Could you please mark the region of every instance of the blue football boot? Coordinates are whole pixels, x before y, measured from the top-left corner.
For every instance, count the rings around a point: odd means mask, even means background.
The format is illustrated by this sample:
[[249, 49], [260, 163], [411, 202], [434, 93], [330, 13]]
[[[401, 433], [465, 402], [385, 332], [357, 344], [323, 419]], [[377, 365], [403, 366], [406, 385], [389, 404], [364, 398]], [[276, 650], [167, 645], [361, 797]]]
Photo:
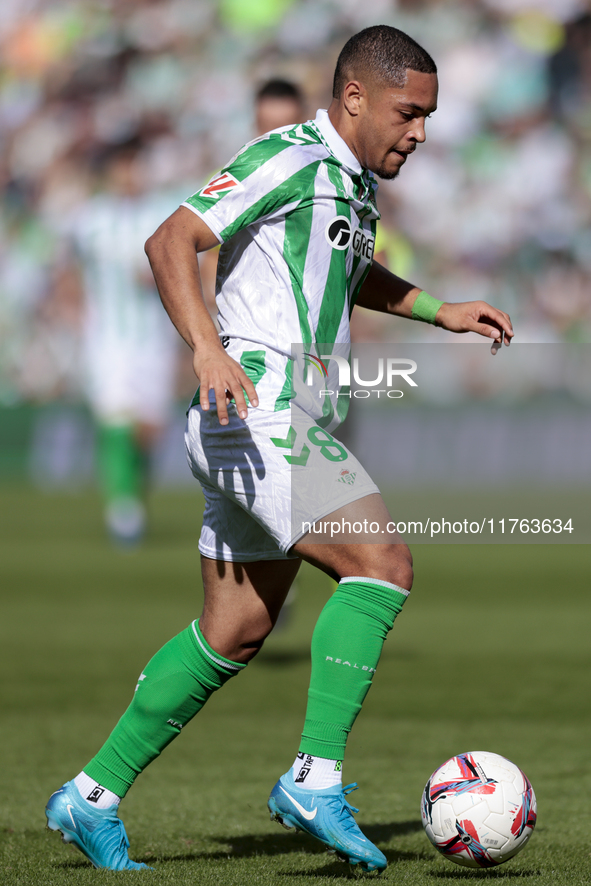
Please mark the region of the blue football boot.
[[95, 867], [118, 871], [125, 870], [151, 870], [147, 865], [130, 860], [128, 854], [129, 843], [123, 822], [118, 818], [116, 805], [105, 809], [94, 808], [82, 798], [74, 782], [67, 782], [61, 789], [51, 795], [45, 810], [49, 829], [61, 831], [63, 842], [72, 843], [90, 860]]
[[383, 871], [387, 865], [387, 860], [383, 853], [364, 836], [354, 818], [353, 813], [359, 811], [347, 802], [346, 795], [357, 788], [356, 782], [343, 788], [339, 786], [315, 791], [311, 790], [303, 790], [295, 784], [291, 770], [281, 777], [273, 789], [269, 798], [268, 805], [272, 819], [277, 821], [287, 828], [295, 828], [304, 831], [324, 843], [342, 859], [367, 871]]

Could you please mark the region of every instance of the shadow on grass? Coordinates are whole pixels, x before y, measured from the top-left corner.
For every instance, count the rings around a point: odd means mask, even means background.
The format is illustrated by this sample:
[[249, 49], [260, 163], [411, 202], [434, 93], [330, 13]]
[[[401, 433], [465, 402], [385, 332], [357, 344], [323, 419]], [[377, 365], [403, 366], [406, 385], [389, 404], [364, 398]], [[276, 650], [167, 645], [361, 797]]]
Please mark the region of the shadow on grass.
[[412, 819], [400, 822], [394, 822], [386, 824], [364, 824], [360, 822], [359, 826], [365, 835], [374, 843], [387, 842], [392, 838], [401, 836], [420, 831], [424, 828], [420, 819]]
[[302, 834], [298, 835], [299, 839], [292, 834], [262, 835], [261, 834], [234, 836], [221, 835], [209, 837], [209, 841], [221, 848], [215, 848], [168, 855], [156, 854], [138, 859], [148, 863], [156, 861], [163, 862], [207, 860], [226, 860], [230, 858], [251, 858], [259, 856], [277, 856], [304, 851], [316, 854], [322, 853], [326, 851], [324, 847], [312, 838]]
[[[265, 835], [260, 834], [235, 836], [217, 835], [209, 838], [211, 842], [224, 848], [167, 855], [156, 854], [135, 859], [148, 863], [155, 862], [209, 860], [226, 860], [230, 858], [249, 858], [259, 856], [277, 856], [303, 852], [316, 855], [324, 854], [328, 851], [325, 846], [301, 831], [299, 834], [282, 833]], [[423, 828], [419, 819], [395, 823], [361, 826], [362, 830], [372, 842], [386, 842], [393, 837], [414, 832]], [[385, 853], [389, 861], [421, 857], [416, 851], [409, 852], [386, 850]], [[336, 862], [329, 865], [332, 872], [333, 866], [342, 872], [342, 863]], [[312, 876], [319, 875], [318, 871], [307, 872]]]
[[459, 880], [476, 879], [486, 877], [487, 880], [492, 879], [526, 878], [541, 877], [541, 871], [531, 869], [515, 871], [510, 869], [489, 868], [487, 869], [469, 869], [434, 871], [427, 871], [426, 876], [436, 879], [445, 880]]
[[[318, 856], [327, 854], [327, 848], [317, 840], [301, 832], [297, 834], [280, 832], [276, 834], [231, 836], [225, 835], [216, 835], [208, 838], [213, 845], [211, 850], [206, 849], [165, 855], [155, 852], [133, 857], [137, 861], [142, 861], [149, 865], [154, 863], [226, 860], [234, 858], [253, 858], [259, 856], [279, 856], [303, 852]], [[363, 831], [372, 842], [386, 843], [392, 838], [415, 832], [423, 828], [419, 819], [384, 824], [360, 825]], [[301, 876], [349, 876], [343, 866], [343, 862], [334, 860], [312, 871], [300, 871]], [[421, 853], [385, 849], [385, 854], [389, 862], [427, 857]], [[87, 866], [91, 864], [81, 857], [57, 863], [53, 866], [60, 869], [71, 869]], [[297, 872], [283, 873], [282, 876], [297, 876]], [[355, 876], [353, 871], [350, 876]]]
[[366, 872], [358, 871], [341, 861], [335, 861], [312, 870], [302, 869], [287, 871], [280, 871], [275, 874], [279, 877], [290, 878], [308, 877], [312, 878], [329, 877], [333, 879], [339, 879], [358, 880], [362, 878], [374, 877], [375, 878], [379, 877], [378, 873], [371, 874]]

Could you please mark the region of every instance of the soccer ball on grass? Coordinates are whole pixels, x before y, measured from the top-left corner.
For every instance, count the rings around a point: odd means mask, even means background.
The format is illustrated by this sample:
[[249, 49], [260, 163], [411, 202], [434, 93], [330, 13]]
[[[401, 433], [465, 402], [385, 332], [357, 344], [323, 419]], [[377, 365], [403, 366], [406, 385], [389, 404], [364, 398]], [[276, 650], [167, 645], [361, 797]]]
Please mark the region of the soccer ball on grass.
[[457, 864], [474, 868], [487, 868], [501, 864], [517, 854], [529, 840], [536, 822], [536, 798], [532, 787], [525, 775], [517, 766], [502, 756], [487, 752], [469, 752], [452, 757], [436, 770], [426, 784], [421, 803], [422, 822], [429, 839], [438, 851]]

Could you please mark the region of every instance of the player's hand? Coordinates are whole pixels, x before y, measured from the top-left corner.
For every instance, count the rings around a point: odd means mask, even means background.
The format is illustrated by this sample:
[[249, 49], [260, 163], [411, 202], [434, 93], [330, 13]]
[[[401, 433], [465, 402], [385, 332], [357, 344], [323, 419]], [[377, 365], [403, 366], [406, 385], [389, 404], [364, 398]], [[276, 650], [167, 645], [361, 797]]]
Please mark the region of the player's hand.
[[258, 399], [254, 385], [239, 364], [224, 352], [216, 349], [214, 353], [202, 354], [195, 354], [193, 362], [194, 370], [200, 382], [200, 406], [205, 412], [210, 409], [209, 394], [210, 390], [214, 390], [219, 423], [226, 426], [229, 422], [227, 405], [234, 399], [238, 413], [241, 419], [246, 419], [248, 412], [245, 394], [253, 407], [258, 406]]
[[474, 332], [494, 340], [491, 349], [494, 355], [504, 342], [508, 347], [514, 335], [513, 329], [509, 315], [502, 311], [482, 301], [474, 302], [452, 303], [445, 302], [439, 309], [435, 319], [435, 324], [455, 333]]

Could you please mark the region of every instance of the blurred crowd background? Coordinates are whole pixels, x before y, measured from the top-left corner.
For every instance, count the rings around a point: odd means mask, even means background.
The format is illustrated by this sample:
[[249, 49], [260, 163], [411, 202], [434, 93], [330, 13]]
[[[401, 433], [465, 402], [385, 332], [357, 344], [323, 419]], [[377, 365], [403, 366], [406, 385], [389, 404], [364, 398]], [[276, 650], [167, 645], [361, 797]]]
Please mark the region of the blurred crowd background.
[[[440, 298], [455, 301], [484, 298], [511, 314], [520, 342], [589, 342], [591, 334], [591, 6], [581, 0], [216, 0], [3, 0], [0, 9], [0, 401], [3, 415], [21, 404], [78, 403], [84, 401], [82, 315], [83, 293], [64, 244], [73, 219], [84, 217], [103, 182], [105, 155], [132, 138], [140, 148], [137, 164], [145, 190], [157, 194], [170, 213], [255, 134], [254, 97], [260, 85], [273, 76], [288, 79], [302, 88], [309, 116], [329, 103], [335, 59], [347, 38], [363, 27], [384, 22], [407, 31], [434, 56], [440, 71], [440, 108], [428, 123], [427, 140], [396, 181], [380, 184], [381, 229], [378, 255], [393, 270]], [[360, 316], [354, 330], [358, 341], [430, 340], [442, 334], [422, 324]], [[179, 348], [178, 401], [190, 396], [193, 385], [183, 348]]]

